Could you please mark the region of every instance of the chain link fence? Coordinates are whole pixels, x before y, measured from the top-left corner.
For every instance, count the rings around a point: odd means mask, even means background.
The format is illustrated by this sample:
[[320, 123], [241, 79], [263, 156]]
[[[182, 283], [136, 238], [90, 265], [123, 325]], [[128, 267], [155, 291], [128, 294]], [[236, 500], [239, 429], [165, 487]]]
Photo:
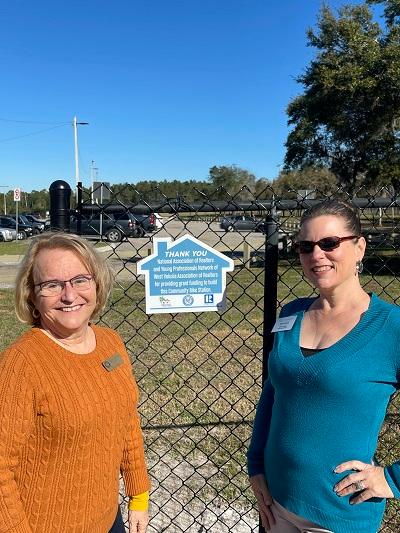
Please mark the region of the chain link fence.
[[[126, 342], [141, 393], [140, 411], [152, 484], [150, 532], [180, 532], [247, 533], [259, 531], [259, 523], [245, 468], [245, 457], [271, 340], [270, 325], [281, 306], [294, 298], [314, 295], [315, 291], [303, 275], [292, 245], [302, 211], [322, 196], [316, 190], [299, 199], [294, 191], [288, 191], [284, 199], [278, 198], [269, 187], [256, 197], [246, 187], [233, 196], [221, 189], [208, 198], [200, 191], [191, 191], [195, 198], [189, 205], [184, 198], [168, 199], [156, 188], [149, 198], [144, 198], [130, 185], [116, 193], [106, 186], [107, 204], [92, 205], [92, 195], [80, 189], [76, 214], [78, 231], [92, 233], [92, 237], [102, 241], [106, 232], [99, 225], [100, 217], [112, 218], [122, 237], [121, 241], [111, 238], [107, 252], [116, 274], [116, 284], [111, 304], [99, 322], [116, 329]], [[187, 233], [234, 259], [235, 270], [227, 275], [227, 306], [225, 311], [217, 312], [146, 315], [144, 281], [137, 273], [137, 261], [151, 254], [153, 238], [166, 237], [177, 238]], [[400, 303], [400, 259], [398, 254], [400, 239], [400, 200], [389, 191], [381, 190], [374, 195], [359, 190], [351, 199], [361, 208], [362, 229], [368, 244], [361, 281], [365, 289], [393, 303]], [[399, 397], [393, 397], [382, 431], [377, 459], [383, 464], [393, 462], [400, 457]], [[386, 533], [400, 531], [400, 508], [398, 502], [389, 502], [381, 531]], [[126, 215], [133, 216], [140, 229], [124, 239], [124, 225], [117, 222]], [[339, 189], [332, 196], [347, 197]]]

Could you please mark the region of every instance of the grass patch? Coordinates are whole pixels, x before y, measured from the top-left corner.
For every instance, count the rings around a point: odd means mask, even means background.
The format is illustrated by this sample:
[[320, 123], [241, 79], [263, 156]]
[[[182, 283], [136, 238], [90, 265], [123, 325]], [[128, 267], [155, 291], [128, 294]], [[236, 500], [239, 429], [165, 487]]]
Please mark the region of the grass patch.
[[4, 242], [0, 242], [0, 255], [24, 255], [29, 245], [30, 240], [25, 240], [23, 241], [16, 241]]
[[0, 290], [0, 352], [4, 350], [7, 346], [29, 328], [17, 320], [14, 310], [14, 292], [8, 289], [6, 290]]

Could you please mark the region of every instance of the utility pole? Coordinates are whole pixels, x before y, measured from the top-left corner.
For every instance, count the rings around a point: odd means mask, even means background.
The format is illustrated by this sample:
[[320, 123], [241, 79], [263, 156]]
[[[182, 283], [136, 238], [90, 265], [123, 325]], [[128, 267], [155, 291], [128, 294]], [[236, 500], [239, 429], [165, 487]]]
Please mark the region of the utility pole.
[[75, 160], [75, 169], [76, 191], [76, 199], [77, 197], [77, 190], [78, 184], [80, 180], [79, 171], [79, 166], [78, 145], [77, 125], [87, 125], [90, 123], [86, 122], [78, 122], [76, 116], [74, 116], [73, 124], [74, 134], [74, 138]]
[[93, 204], [94, 200], [93, 195], [94, 187], [94, 183], [95, 173], [96, 175], [96, 179], [97, 177], [98, 168], [94, 166], [95, 162], [93, 159], [91, 162], [91, 204]]
[[[8, 214], [7, 213], [6, 197], [6, 193], [4, 190], [3, 194], [4, 208], [4, 215]], [[3, 185], [2, 187], [0, 184], [0, 188], [8, 189], [11, 187], [9, 186]]]

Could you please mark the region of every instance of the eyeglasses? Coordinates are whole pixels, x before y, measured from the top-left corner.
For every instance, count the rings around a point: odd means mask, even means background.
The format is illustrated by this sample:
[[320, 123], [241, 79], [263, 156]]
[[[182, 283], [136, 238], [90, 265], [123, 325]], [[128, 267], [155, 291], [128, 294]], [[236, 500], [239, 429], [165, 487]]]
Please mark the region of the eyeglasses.
[[33, 285], [38, 288], [43, 296], [52, 296], [61, 294], [64, 289], [66, 284], [69, 283], [74, 290], [79, 291], [85, 291], [89, 289], [94, 278], [90, 275], [79, 275], [69, 280], [50, 280]]
[[326, 252], [332, 251], [340, 246], [343, 241], [355, 239], [359, 239], [359, 236], [351, 236], [339, 237], [335, 236], [323, 238], [318, 241], [310, 241], [306, 240], [300, 241], [294, 243], [294, 247], [295, 251], [301, 254], [308, 254], [313, 252], [315, 245], [318, 245], [320, 249]]

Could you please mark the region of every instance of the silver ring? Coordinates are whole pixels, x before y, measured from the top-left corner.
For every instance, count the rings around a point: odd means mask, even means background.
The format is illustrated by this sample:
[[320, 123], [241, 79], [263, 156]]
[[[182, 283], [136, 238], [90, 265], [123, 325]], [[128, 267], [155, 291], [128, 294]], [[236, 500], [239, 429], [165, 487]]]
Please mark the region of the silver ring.
[[358, 481], [355, 483], [356, 491], [362, 491], [366, 488], [365, 487], [363, 483], [363, 481]]

